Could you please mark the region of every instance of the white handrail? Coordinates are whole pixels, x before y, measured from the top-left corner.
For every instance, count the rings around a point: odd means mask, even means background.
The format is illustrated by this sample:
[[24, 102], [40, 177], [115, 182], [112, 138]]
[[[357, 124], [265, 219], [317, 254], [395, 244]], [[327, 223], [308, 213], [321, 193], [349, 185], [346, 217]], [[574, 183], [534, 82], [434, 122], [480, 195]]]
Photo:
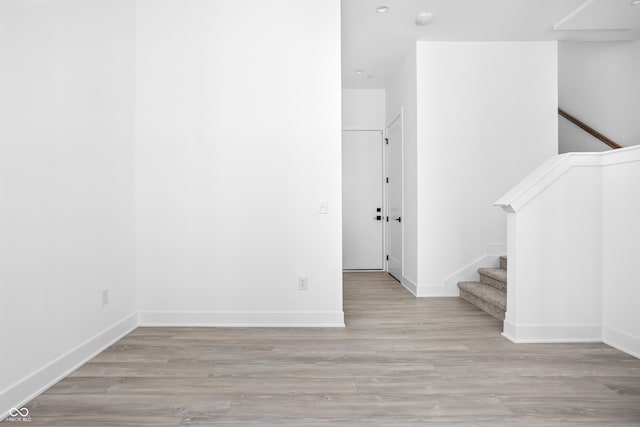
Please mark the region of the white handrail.
[[640, 161], [640, 145], [602, 152], [578, 152], [561, 154], [550, 158], [496, 201], [493, 206], [499, 206], [506, 212], [516, 212], [536, 197], [547, 187], [573, 167], [603, 166], [624, 163], [632, 161]]

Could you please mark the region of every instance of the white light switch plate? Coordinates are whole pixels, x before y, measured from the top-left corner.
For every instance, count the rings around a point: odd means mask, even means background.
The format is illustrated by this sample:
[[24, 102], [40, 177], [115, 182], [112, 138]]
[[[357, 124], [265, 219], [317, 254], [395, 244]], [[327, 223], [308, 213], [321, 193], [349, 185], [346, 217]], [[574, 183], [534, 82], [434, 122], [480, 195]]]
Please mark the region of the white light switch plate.
[[327, 214], [328, 212], [328, 201], [326, 200], [320, 200], [319, 205], [319, 213], [322, 214]]

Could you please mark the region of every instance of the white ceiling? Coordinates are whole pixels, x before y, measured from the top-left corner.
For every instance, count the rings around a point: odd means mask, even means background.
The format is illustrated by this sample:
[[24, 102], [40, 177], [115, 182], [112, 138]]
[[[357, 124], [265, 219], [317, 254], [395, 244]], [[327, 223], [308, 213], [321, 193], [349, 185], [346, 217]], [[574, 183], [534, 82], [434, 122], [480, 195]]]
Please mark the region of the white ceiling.
[[[640, 5], [632, 6], [630, 0], [342, 0], [342, 74], [343, 88], [384, 88], [387, 80], [415, 41], [522, 41], [545, 40], [589, 41], [611, 41], [634, 40], [640, 37]], [[415, 25], [415, 18], [421, 11], [434, 13], [433, 23], [422, 27]], [[390, 8], [386, 13], [376, 13], [376, 7], [384, 4]], [[356, 69], [363, 70], [362, 74], [355, 74]]]

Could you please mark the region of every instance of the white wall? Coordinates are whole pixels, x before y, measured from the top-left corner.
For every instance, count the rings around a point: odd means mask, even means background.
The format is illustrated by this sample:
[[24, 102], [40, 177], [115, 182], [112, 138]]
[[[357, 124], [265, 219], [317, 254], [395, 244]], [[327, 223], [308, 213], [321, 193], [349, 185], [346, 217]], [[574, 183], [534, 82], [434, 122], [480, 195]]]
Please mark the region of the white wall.
[[609, 146], [604, 143], [562, 117], [559, 116], [558, 120], [559, 140], [558, 153], [579, 152], [599, 152], [612, 150]]
[[[593, 43], [559, 42], [559, 75], [559, 105], [563, 109], [621, 145], [628, 146], [640, 144], [640, 122], [637, 118], [637, 113], [640, 109], [640, 83], [637, 76], [640, 65], [640, 39], [632, 42], [603, 42]], [[580, 151], [608, 151], [608, 147], [566, 121], [560, 117], [559, 152]]]
[[418, 198], [417, 163], [417, 108], [416, 51], [414, 46], [407, 54], [393, 75], [386, 89], [386, 124], [390, 124], [402, 111], [403, 131], [403, 208], [402, 216], [403, 228], [403, 284], [416, 294], [418, 279], [417, 273], [418, 257], [418, 231], [417, 202]]
[[505, 331], [507, 336], [517, 342], [599, 340], [602, 314], [601, 219], [602, 219], [600, 173], [588, 168], [575, 168], [567, 172], [537, 197], [516, 213], [509, 213], [509, 260], [508, 281], [509, 285]]
[[381, 89], [346, 89], [342, 91], [342, 130], [384, 130], [386, 125], [385, 108], [385, 90]]
[[[91, 2], [80, 0], [61, 0], [54, 2], [0, 1], [0, 212], [0, 414], [0, 418], [12, 407], [24, 402], [135, 325], [133, 201], [134, 73], [134, 4], [126, 0]], [[110, 304], [102, 307], [101, 291], [109, 288]]]
[[[340, 9], [339, 0], [296, 0], [212, 2], [204, 0], [191, 0], [186, 8], [181, 0], [141, 0], [137, 2], [136, 169], [137, 293], [141, 324], [257, 325], [342, 325], [341, 232], [341, 132]], [[308, 277], [308, 291], [297, 291], [297, 278]], [[319, 200], [328, 200], [328, 215], [319, 215]]]
[[640, 270], [637, 265], [640, 258], [640, 220], [640, 192], [638, 188], [640, 181], [640, 154], [637, 154], [633, 162], [626, 162], [604, 168], [602, 175], [603, 198], [602, 207], [603, 223], [602, 227], [603, 233], [602, 243], [603, 247], [602, 271], [605, 290], [603, 297], [603, 340], [608, 343], [640, 358], [640, 311], [637, 306], [640, 299]]
[[456, 280], [447, 280], [461, 271], [478, 278], [474, 268], [484, 256], [504, 249], [506, 242], [506, 221], [504, 215], [491, 205], [497, 198], [543, 161], [557, 152], [557, 48], [555, 42], [417, 42], [417, 116], [418, 254], [418, 289], [420, 295], [457, 295]]
[[553, 157], [498, 200], [497, 204], [509, 213], [509, 288], [504, 335], [515, 342], [602, 341], [640, 358], [640, 311], [636, 308], [640, 295], [640, 277], [637, 267], [640, 251], [637, 244], [640, 234], [637, 218], [640, 214], [640, 193], [636, 190], [640, 179], [640, 145], [601, 153], [570, 153]]

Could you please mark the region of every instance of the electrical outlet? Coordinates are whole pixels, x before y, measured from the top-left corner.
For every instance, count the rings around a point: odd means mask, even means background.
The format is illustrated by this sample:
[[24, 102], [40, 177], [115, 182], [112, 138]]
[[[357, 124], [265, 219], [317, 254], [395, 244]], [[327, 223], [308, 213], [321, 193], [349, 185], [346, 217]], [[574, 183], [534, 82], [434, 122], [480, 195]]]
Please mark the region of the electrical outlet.
[[308, 290], [308, 278], [306, 277], [301, 277], [299, 278], [298, 279], [298, 290], [304, 291]]
[[109, 289], [103, 289], [102, 292], [102, 305], [104, 306], [109, 304]]

